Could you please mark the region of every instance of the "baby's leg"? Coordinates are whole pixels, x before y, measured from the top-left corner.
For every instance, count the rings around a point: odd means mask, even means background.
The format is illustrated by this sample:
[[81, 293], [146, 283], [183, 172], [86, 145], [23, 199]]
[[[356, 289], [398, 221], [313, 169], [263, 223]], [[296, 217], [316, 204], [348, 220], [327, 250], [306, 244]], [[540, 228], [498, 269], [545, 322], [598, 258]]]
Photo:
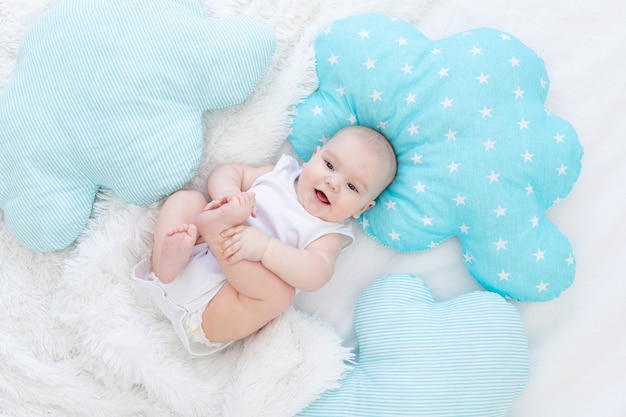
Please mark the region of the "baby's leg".
[[170, 230], [162, 242], [161, 250], [154, 271], [160, 281], [167, 284], [173, 281], [184, 268], [188, 262], [197, 239], [198, 235], [196, 225], [185, 223]]
[[[206, 205], [207, 201], [202, 193], [192, 190], [182, 190], [171, 195], [165, 202], [157, 218], [154, 236], [154, 243], [152, 255], [152, 263], [153, 271], [162, 282], [171, 282], [180, 270], [173, 272], [173, 270], [184, 267], [188, 260], [197, 236], [196, 228], [187, 225], [192, 225], [198, 215]], [[176, 248], [180, 242], [182, 247]]]
[[[220, 248], [225, 239], [220, 236], [221, 231], [244, 222], [243, 214], [249, 215], [254, 204], [246, 199], [240, 198], [232, 201], [216, 210], [201, 213], [195, 222], [200, 233], [215, 256], [227, 280], [225, 284], [211, 301], [203, 314], [203, 329], [208, 339], [214, 342], [219, 342], [240, 339], [253, 333], [283, 312], [291, 303], [295, 293], [294, 289], [260, 263], [245, 260], [230, 264], [220, 256]], [[231, 214], [222, 216], [217, 210], [228, 209]]]

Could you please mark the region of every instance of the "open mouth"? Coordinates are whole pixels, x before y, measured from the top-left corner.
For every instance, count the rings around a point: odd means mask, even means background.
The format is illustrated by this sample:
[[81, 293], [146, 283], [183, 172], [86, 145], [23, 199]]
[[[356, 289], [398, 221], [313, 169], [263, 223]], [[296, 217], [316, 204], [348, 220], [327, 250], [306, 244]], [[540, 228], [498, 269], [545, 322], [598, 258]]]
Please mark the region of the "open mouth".
[[318, 200], [319, 201], [324, 204], [330, 204], [330, 203], [325, 193], [319, 190], [315, 190], [315, 193]]

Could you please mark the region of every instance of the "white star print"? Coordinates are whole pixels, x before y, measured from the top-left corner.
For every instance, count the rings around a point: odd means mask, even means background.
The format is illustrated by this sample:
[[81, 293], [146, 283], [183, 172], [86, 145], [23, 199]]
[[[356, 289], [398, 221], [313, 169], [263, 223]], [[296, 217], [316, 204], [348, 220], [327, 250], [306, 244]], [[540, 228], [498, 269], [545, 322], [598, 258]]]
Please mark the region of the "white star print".
[[521, 90], [519, 86], [518, 86], [516, 90], [513, 90], [514, 95], [515, 93], [515, 98], [518, 99], [523, 99], [525, 91]]
[[482, 54], [482, 48], [480, 48], [475, 46], [469, 51], [475, 56], [481, 54]]
[[468, 234], [470, 227], [463, 223], [460, 227], [459, 225], [460, 232], [463, 234]]
[[529, 126], [530, 122], [525, 120], [523, 117], [517, 124], [519, 125], [520, 129], [520, 130], [525, 129], [529, 129]]
[[539, 221], [538, 217], [537, 216], [533, 216], [533, 218], [529, 220], [532, 224], [533, 229], [534, 228], [538, 227]]
[[508, 242], [509, 241], [505, 241], [500, 237], [498, 241], [493, 243], [496, 247], [496, 251], [502, 250], [506, 250], [506, 246]]
[[401, 37], [395, 41], [397, 42], [399, 47], [408, 45], [408, 39], [406, 39], [402, 37]]
[[490, 140], [492, 139], [488, 138], [487, 141], [482, 143], [484, 146], [486, 151], [492, 149], [490, 150], [495, 150], [495, 143], [497, 142]]
[[533, 162], [533, 160], [534, 154], [529, 153], [529, 152], [527, 149], [526, 152], [523, 154], [521, 154], [522, 158], [523, 158], [525, 163], [528, 162]]
[[503, 41], [507, 41], [510, 40], [510, 36], [507, 34], [504, 33], [500, 34], [500, 36]]
[[520, 67], [520, 60], [514, 56], [512, 56], [512, 58], [508, 60], [511, 64], [512, 67]]
[[540, 284], [539, 284], [534, 287], [537, 288], [539, 293], [540, 292], [547, 291], [547, 287], [549, 284], [550, 283], [546, 283], [542, 281], [541, 280]]
[[369, 38], [370, 32], [365, 30], [366, 29], [362, 29], [358, 34], [359, 35], [361, 39]]
[[540, 84], [543, 89], [545, 89], [548, 82], [542, 78], [540, 80]]
[[488, 117], [492, 117], [492, 115], [491, 113], [493, 109], [490, 109], [485, 106], [484, 106], [482, 110], [479, 110], [482, 116], [482, 118]]
[[375, 68], [375, 66], [376, 60], [373, 60], [370, 58], [369, 57], [367, 61], [362, 64], [365, 65], [368, 70], [374, 68]]
[[379, 122], [379, 123], [377, 127], [380, 130], [385, 130], [386, 128], [387, 123], [386, 121], [383, 121]]
[[414, 165], [420, 163], [420, 164], [422, 163], [422, 159], [423, 155], [419, 155], [415, 153], [414, 154], [411, 159], [413, 161]]
[[410, 135], [411, 136], [415, 134], [419, 134], [419, 125], [416, 125], [412, 123], [410, 127], [410, 128], [406, 129], [409, 131]]
[[369, 227], [369, 220], [367, 218], [363, 218], [362, 222], [361, 223], [362, 227], [365, 228]]
[[416, 96], [415, 94], [409, 93], [407, 97], [404, 99], [408, 105], [412, 103], [416, 103], [416, 99], [415, 101]]
[[428, 226], [428, 225], [432, 226], [432, 222], [433, 218], [429, 217], [425, 215], [425, 216], [420, 219], [423, 223], [424, 226]]
[[332, 32], [332, 28], [330, 27], [326, 27], [328, 28], [325, 28], [323, 32], [326, 34], [324, 35], [330, 35]]
[[391, 237], [392, 241], [399, 240], [400, 240], [400, 234], [396, 232], [394, 231], [396, 230], [392, 230], [388, 235]]
[[466, 196], [462, 196], [459, 194], [457, 194], [457, 196], [451, 200], [455, 201], [456, 205], [465, 205], [465, 202]]
[[387, 208], [387, 210], [390, 210], [395, 209], [396, 204], [397, 203], [390, 199], [386, 204]]
[[509, 279], [510, 273], [506, 272], [503, 268], [500, 273], [497, 274], [499, 278], [500, 281], [509, 281]]
[[448, 141], [452, 140], [456, 140], [456, 136], [457, 132], [450, 129], [449, 130], [444, 136], [446, 136]]
[[463, 255], [465, 263], [470, 263], [472, 262], [474, 258], [468, 253], [464, 253]]
[[479, 85], [486, 83], [488, 83], [488, 81], [489, 75], [487, 75], [481, 72], [479, 76], [475, 78], [479, 81]]
[[403, 71], [404, 75], [411, 74], [412, 72], [413, 67], [411, 66], [407, 63], [405, 63], [404, 67], [401, 68], [401, 71]]
[[323, 144], [324, 144], [331, 138], [329, 138], [324, 135], [322, 135], [322, 137], [318, 140]]
[[430, 51], [432, 55], [438, 55], [442, 53], [442, 50], [439, 48], [435, 48]]
[[331, 66], [337, 64], [338, 64], [338, 59], [339, 57], [333, 54], [331, 54], [330, 58], [328, 58], [329, 64], [330, 62]]
[[563, 175], [565, 175], [568, 167], [563, 164], [562, 163], [560, 167], [556, 169], [558, 173], [558, 176]]
[[555, 139], [556, 143], [563, 143], [564, 141], [564, 135], [557, 133], [553, 138]]
[[338, 92], [340, 96], [344, 96], [345, 94], [345, 88], [346, 90], [345, 86], [341, 86], [334, 91], [337, 91]]
[[498, 205], [497, 209], [492, 210], [495, 214], [496, 212], [496, 218], [501, 217], [505, 217], [507, 208], [504, 208], [499, 205]]
[[569, 254], [571, 255], [565, 260], [568, 266], [574, 265], [573, 264], [575, 259], [574, 259], [573, 255]]
[[440, 78], [447, 77], [449, 76], [449, 68], [441, 68], [441, 69], [438, 73], [438, 74]]
[[538, 249], [536, 253], [533, 254], [533, 256], [535, 256], [537, 262], [539, 262], [541, 260], [545, 260], [545, 251], [543, 251], [540, 249]]
[[454, 99], [451, 99], [447, 97], [442, 101], [439, 103], [442, 104], [444, 109], [447, 108], [452, 107], [452, 103]]
[[352, 114], [353, 115], [351, 115], [345, 120], [348, 120], [351, 124], [355, 124], [357, 120], [356, 116]]
[[554, 206], [560, 204], [562, 201], [563, 200], [559, 197], [556, 198], [556, 199], [552, 201], [552, 205]]
[[455, 172], [459, 172], [459, 168], [460, 164], [453, 161], [450, 161], [452, 162], [448, 165], [447, 166], [449, 169], [449, 173]]
[[412, 187], [416, 190], [416, 193], [425, 193], [425, 189], [426, 185], [422, 184], [420, 183], [422, 182], [418, 182], [415, 186]]
[[380, 92], [376, 90], [374, 90], [374, 92], [368, 97], [371, 97], [373, 102], [380, 101], [382, 100], [382, 92]]
[[534, 193], [534, 187], [530, 184], [526, 186], [525, 189], [527, 191], [527, 195], [535, 194]]
[[311, 110], [314, 116], [318, 116], [322, 115], [323, 109], [316, 105], [314, 109]]
[[431, 249], [433, 249], [437, 247], [438, 245], [439, 244], [434, 241], [431, 241], [428, 246]]
[[492, 169], [491, 173], [486, 177], [489, 179], [490, 183], [497, 182], [499, 182], [499, 178], [500, 174], [499, 173], [495, 173]]

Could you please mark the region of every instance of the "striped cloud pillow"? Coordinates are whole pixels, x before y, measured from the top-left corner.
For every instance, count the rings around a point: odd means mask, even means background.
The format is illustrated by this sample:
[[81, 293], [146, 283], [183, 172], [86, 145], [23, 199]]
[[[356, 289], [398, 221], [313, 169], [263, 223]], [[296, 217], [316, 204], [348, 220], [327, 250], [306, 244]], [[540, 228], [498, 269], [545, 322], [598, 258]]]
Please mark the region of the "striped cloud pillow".
[[64, 0], [37, 19], [28, 30], [20, 48], [15, 71], [0, 96], [0, 204], [9, 231], [23, 245], [42, 251], [53, 251], [70, 245], [81, 232], [92, 210], [94, 198], [101, 187], [107, 187], [126, 201], [138, 204], [154, 203], [184, 185], [196, 172], [202, 153], [202, 112], [241, 103], [252, 91], [264, 72], [274, 52], [274, 35], [268, 27], [245, 17], [205, 19], [199, 2], [192, 0], [130, 0], [126, 1]]
[[326, 392], [298, 416], [302, 417], [325, 416], [385, 417], [398, 416], [428, 417], [447, 416], [480, 417], [505, 417], [512, 404], [527, 383], [529, 356], [526, 334], [520, 317], [515, 307], [497, 294], [483, 291], [472, 292], [444, 302], [436, 303], [422, 280], [413, 276], [396, 274], [378, 278], [360, 295], [355, 312], [355, 328], [359, 343], [359, 360], [346, 374], [340, 388]]

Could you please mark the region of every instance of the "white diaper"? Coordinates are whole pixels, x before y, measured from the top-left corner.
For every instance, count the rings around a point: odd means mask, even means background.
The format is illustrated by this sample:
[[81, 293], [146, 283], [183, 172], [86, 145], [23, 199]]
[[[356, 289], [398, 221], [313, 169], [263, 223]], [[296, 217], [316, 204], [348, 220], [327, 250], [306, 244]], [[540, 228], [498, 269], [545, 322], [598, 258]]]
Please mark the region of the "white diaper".
[[208, 304], [221, 288], [225, 282], [225, 278], [214, 259], [209, 252], [206, 244], [195, 245], [189, 263], [173, 282], [166, 284], [161, 283], [152, 271], [151, 258], [146, 258], [136, 265], [133, 272], [134, 279], [151, 294], [156, 303], [163, 313], [171, 322], [178, 336], [187, 350], [194, 355], [208, 355], [224, 348], [233, 342], [219, 343], [212, 343], [206, 338], [202, 329], [202, 315]]

